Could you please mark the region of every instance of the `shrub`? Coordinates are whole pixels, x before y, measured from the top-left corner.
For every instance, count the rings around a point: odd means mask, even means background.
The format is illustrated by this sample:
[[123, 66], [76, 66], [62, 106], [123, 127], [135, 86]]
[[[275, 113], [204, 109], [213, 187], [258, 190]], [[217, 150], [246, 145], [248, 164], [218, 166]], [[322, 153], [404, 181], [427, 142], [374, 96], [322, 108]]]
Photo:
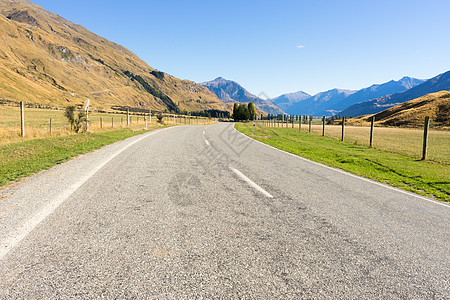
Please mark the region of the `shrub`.
[[76, 109], [75, 106], [67, 106], [65, 110], [64, 116], [67, 118], [71, 128], [71, 130], [77, 133], [83, 128], [87, 128], [85, 126], [87, 121], [86, 114], [84, 111], [79, 111], [77, 117], [75, 113]]

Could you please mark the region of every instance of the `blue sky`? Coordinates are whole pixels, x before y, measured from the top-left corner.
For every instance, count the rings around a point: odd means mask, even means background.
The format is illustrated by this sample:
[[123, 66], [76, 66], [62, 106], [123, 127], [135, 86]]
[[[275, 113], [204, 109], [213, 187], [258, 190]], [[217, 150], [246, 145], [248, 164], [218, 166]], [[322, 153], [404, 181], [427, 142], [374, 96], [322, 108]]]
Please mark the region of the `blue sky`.
[[185, 1], [163, 0], [136, 1], [92, 0], [31, 0], [35, 3], [110, 40], [128, 48], [153, 67], [180, 78], [201, 82], [211, 80], [219, 76], [236, 81], [256, 95], [263, 92], [272, 98], [284, 93], [302, 90], [311, 94], [334, 88], [357, 89], [407, 76], [425, 79], [450, 70], [450, 0], [370, 0], [347, 1], [343, 0], [277, 1], [203, 1], [197, 0]]

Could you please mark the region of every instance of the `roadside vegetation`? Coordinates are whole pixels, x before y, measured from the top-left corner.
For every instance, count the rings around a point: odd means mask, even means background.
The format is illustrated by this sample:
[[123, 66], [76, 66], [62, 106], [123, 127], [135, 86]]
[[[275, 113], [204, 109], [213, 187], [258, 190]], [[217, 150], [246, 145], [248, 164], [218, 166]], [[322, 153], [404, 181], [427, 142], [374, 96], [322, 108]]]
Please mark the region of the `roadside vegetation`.
[[[20, 142], [6, 144], [0, 146], [0, 186], [5, 185], [14, 180], [31, 175], [38, 172], [67, 161], [76, 156], [82, 154], [101, 148], [109, 144], [146, 132], [142, 130], [134, 131], [129, 128], [96, 133], [79, 133], [81, 134], [27, 140]], [[155, 127], [151, 129], [162, 128], [160, 127]]]
[[[257, 140], [280, 149], [329, 166], [337, 168], [399, 188], [443, 201], [450, 201], [450, 164], [428, 161], [422, 161], [409, 156], [372, 149], [363, 146], [346, 143], [330, 138], [315, 135], [288, 128], [268, 128], [257, 125], [253, 137]], [[241, 123], [236, 129], [247, 135], [252, 137], [252, 124]]]

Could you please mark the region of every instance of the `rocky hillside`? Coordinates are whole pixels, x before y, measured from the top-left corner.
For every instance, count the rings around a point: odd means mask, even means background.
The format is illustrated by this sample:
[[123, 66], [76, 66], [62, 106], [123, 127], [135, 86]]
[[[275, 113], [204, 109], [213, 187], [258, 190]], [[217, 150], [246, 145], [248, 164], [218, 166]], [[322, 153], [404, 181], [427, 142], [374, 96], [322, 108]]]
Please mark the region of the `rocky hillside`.
[[267, 113], [276, 115], [284, 112], [278, 107], [271, 102], [260, 98], [250, 93], [238, 83], [233, 81], [219, 77], [214, 80], [207, 82], [201, 83], [201, 85], [208, 88], [212, 92], [217, 95], [218, 98], [225, 103], [244, 103], [253, 102], [258, 108]]
[[64, 106], [70, 104], [83, 104], [89, 97], [93, 106], [107, 110], [112, 107], [126, 106], [161, 111], [176, 111], [180, 110], [195, 111], [210, 109], [220, 110], [225, 108], [222, 102], [206, 88], [191, 81], [181, 80], [152, 68], [133, 53], [120, 45], [111, 42], [36, 5], [24, 0], [0, 0], [0, 99], [8, 101], [23, 101], [53, 106]]

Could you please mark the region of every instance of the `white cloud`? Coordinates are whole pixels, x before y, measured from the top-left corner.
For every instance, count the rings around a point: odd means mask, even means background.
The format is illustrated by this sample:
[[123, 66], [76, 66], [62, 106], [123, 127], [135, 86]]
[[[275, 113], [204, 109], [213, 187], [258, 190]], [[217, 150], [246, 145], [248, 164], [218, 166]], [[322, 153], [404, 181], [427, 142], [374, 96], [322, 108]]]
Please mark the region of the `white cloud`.
[[298, 45], [296, 48], [301, 49], [306, 47], [303, 45]]

